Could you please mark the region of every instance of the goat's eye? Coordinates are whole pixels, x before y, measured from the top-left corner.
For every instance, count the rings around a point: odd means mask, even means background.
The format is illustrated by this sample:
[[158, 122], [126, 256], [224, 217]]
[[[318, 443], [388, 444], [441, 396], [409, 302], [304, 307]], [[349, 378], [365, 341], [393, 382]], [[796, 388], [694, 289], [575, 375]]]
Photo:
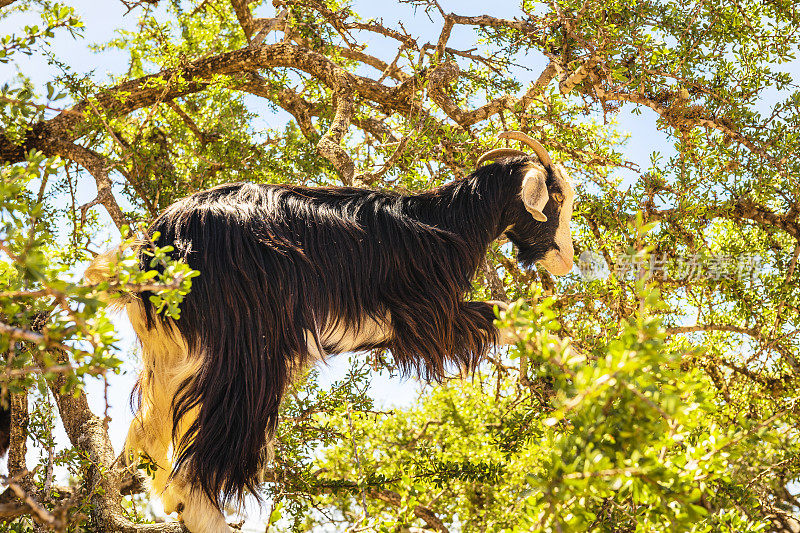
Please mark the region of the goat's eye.
[[564, 195], [561, 193], [555, 192], [552, 196], [555, 201], [559, 203], [563, 203], [565, 199]]

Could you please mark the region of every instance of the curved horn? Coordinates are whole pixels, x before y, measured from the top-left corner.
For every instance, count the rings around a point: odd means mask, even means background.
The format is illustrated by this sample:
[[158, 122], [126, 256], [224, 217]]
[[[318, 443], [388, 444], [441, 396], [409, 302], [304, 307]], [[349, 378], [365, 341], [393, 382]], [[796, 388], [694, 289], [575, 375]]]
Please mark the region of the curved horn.
[[501, 157], [512, 156], [516, 156], [520, 155], [527, 156], [525, 152], [516, 149], [508, 148], [498, 148], [489, 151], [483, 154], [478, 160], [476, 164], [476, 168], [480, 167], [480, 166], [484, 161], [497, 159]]
[[547, 151], [540, 143], [521, 131], [507, 131], [509, 132], [504, 132], [498, 135], [498, 139], [511, 139], [519, 141], [529, 146], [536, 154], [545, 167], [550, 168], [552, 164], [552, 161]]

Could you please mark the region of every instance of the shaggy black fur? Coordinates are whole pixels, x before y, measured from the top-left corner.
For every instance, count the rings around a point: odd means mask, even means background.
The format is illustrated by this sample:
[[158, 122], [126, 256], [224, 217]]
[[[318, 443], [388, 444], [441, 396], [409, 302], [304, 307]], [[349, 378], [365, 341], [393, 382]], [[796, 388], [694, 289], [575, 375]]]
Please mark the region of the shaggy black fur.
[[[367, 317], [380, 319], [390, 314], [393, 336], [380, 346], [366, 345], [359, 348], [388, 347], [400, 368], [428, 379], [441, 379], [452, 364], [473, 368], [497, 337], [492, 308], [487, 303], [463, 301], [471, 287], [471, 281], [490, 243], [505, 232], [517, 247], [521, 263], [531, 265], [553, 247], [559, 207], [553, 200], [545, 207], [548, 223], [537, 222], [527, 213], [519, 195], [525, 168], [533, 159], [517, 156], [481, 168], [468, 177], [417, 195], [349, 188], [312, 188], [241, 183], [224, 185], [192, 195], [172, 205], [151, 225], [150, 236], [158, 231], [157, 246], [174, 245], [174, 255], [201, 273], [181, 307], [181, 318], [174, 324], [188, 343], [190, 352], [203, 357], [202, 371], [184, 383], [174, 403], [174, 425], [196, 405], [200, 414], [182, 440], [175, 470], [181, 469], [219, 505], [256, 489], [263, 452], [276, 428], [280, 401], [291, 380], [311, 359], [305, 331], [321, 342], [320, 329], [335, 323], [355, 328]], [[145, 292], [140, 296], [150, 328], [159, 319]], [[142, 268], [149, 269], [149, 257], [142, 255]], [[547, 187], [556, 184], [551, 174]]]

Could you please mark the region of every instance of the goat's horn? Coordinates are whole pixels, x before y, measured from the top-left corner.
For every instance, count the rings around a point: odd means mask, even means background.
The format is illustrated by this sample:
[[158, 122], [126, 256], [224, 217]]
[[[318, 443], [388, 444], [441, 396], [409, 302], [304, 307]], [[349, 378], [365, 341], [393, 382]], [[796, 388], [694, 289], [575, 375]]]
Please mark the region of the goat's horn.
[[478, 160], [476, 164], [476, 168], [480, 166], [484, 161], [497, 159], [501, 157], [512, 156], [516, 156], [520, 155], [527, 156], [525, 152], [516, 149], [508, 148], [498, 148], [489, 151], [483, 154]]
[[552, 166], [552, 161], [547, 151], [540, 143], [521, 131], [508, 131], [498, 135], [498, 139], [513, 139], [521, 142], [532, 148], [544, 166], [548, 168]]

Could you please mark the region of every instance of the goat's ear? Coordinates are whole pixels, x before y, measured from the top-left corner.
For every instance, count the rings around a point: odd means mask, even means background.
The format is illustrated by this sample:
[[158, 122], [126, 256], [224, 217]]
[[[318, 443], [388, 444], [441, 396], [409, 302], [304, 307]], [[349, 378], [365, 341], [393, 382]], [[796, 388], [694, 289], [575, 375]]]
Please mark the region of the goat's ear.
[[547, 172], [543, 167], [537, 165], [529, 169], [523, 179], [521, 195], [524, 204], [526, 208], [537, 221], [543, 222], [547, 222], [547, 216], [542, 212], [549, 199], [549, 195], [546, 184]]

